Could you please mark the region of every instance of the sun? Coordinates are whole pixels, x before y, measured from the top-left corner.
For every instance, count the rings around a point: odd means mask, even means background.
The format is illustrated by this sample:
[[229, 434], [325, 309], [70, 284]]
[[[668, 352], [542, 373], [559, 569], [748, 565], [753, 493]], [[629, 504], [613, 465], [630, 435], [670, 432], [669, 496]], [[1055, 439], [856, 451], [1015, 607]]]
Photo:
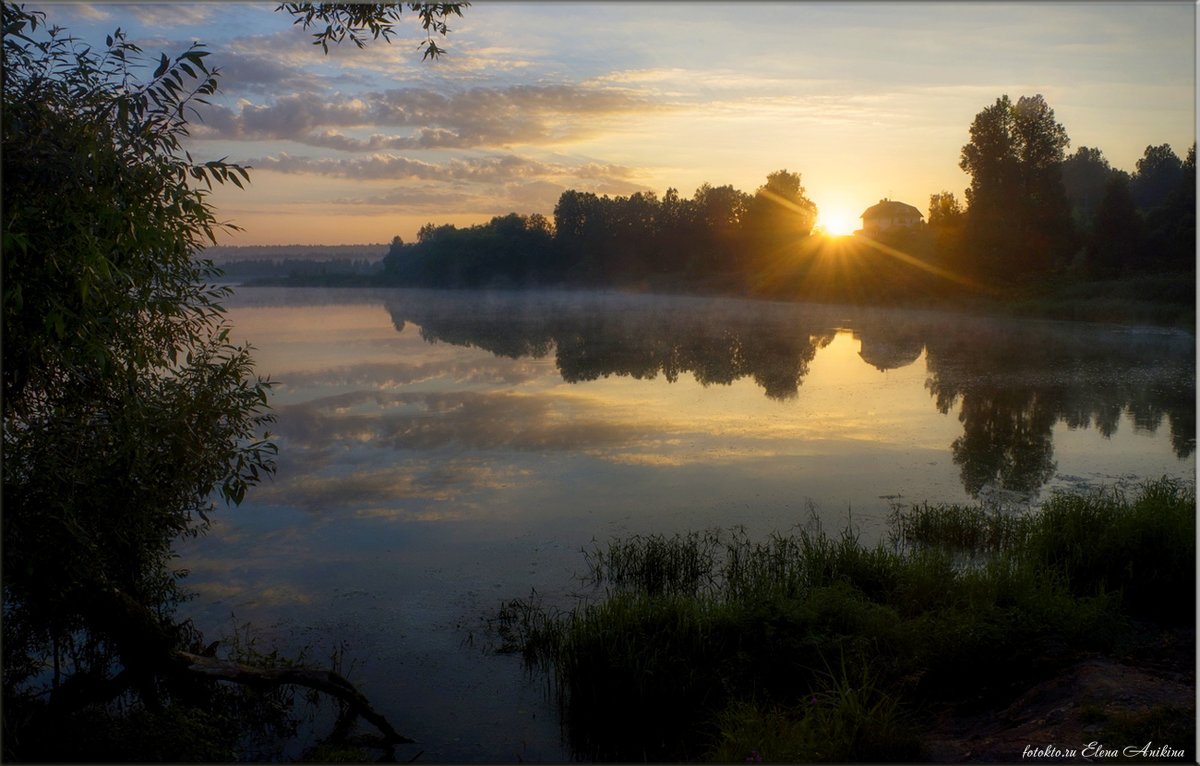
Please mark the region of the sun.
[[844, 209], [832, 209], [820, 212], [816, 227], [830, 236], [845, 236], [850, 235], [859, 228], [858, 218], [851, 213]]

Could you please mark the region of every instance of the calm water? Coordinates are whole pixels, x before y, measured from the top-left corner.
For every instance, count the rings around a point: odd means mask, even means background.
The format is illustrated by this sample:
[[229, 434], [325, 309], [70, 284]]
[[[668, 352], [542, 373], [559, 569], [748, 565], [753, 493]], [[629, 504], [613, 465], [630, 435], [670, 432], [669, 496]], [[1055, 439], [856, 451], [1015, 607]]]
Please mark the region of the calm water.
[[1195, 340], [1189, 335], [1161, 330], [982, 319], [938, 313], [595, 293], [497, 293], [241, 288], [229, 308], [237, 335], [255, 345], [259, 371], [275, 380], [279, 472], [238, 508], [225, 511], [211, 535], [179, 548], [198, 598], [185, 607], [213, 635], [247, 621], [286, 650], [309, 646], [317, 658], [344, 641], [353, 677], [399, 730], [421, 741], [396, 753], [425, 760], [564, 760], [555, 711], [515, 658], [486, 654], [484, 621], [506, 599], [536, 591], [551, 601], [568, 600], [583, 562], [579, 549], [614, 536], [742, 524], [753, 534], [787, 529], [816, 511], [828, 529], [852, 524], [867, 542], [878, 538], [892, 502], [983, 501], [1019, 511], [1053, 489], [1134, 484], [1147, 477], [1195, 477]]

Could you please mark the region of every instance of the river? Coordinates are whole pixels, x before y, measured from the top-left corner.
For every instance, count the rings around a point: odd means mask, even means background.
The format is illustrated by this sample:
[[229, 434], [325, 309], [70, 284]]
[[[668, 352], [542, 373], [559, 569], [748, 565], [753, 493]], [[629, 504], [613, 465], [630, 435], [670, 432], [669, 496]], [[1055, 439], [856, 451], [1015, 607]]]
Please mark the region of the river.
[[234, 337], [254, 345], [258, 372], [273, 379], [278, 472], [236, 508], [222, 509], [210, 534], [177, 546], [188, 587], [198, 595], [182, 609], [210, 636], [250, 622], [266, 642], [318, 658], [344, 646], [348, 673], [397, 728], [420, 742], [396, 753], [426, 761], [562, 760], [570, 757], [542, 680], [527, 676], [518, 658], [490, 653], [486, 622], [504, 600], [536, 592], [551, 603], [569, 603], [584, 562], [579, 550], [615, 536], [743, 525], [753, 537], [818, 518], [831, 531], [850, 525], [865, 543], [880, 539], [893, 503], [978, 502], [1019, 513], [1053, 490], [1135, 486], [1145, 478], [1195, 478], [1195, 340], [1190, 334], [1164, 329], [985, 318], [934, 312], [596, 292], [502, 292], [240, 288], [228, 304]]

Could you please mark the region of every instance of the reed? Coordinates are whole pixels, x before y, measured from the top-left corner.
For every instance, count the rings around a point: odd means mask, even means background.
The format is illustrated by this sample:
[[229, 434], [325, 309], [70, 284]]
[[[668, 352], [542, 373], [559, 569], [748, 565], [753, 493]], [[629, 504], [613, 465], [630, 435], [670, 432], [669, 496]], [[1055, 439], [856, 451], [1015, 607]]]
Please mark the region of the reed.
[[568, 611], [550, 613], [533, 599], [508, 602], [498, 620], [507, 648], [548, 673], [576, 755], [596, 760], [742, 760], [752, 753], [775, 760], [911, 760], [916, 754], [909, 714], [926, 706], [974, 700], [1053, 669], [1080, 652], [1109, 648], [1133, 619], [1174, 624], [1194, 619], [1195, 488], [1167, 480], [1147, 484], [1132, 498], [1114, 491], [1054, 495], [1040, 509], [1025, 516], [1002, 515], [979, 508], [923, 505], [895, 511], [888, 541], [868, 548], [848, 529], [833, 537], [814, 524], [754, 542], [741, 528], [614, 540], [585, 554], [593, 594]]
[[843, 662], [837, 670], [823, 673], [813, 694], [793, 705], [773, 705], [739, 701], [732, 704], [718, 715], [719, 738], [708, 755], [716, 762], [783, 762], [788, 763], [873, 762], [892, 759], [915, 760], [922, 753], [913, 718], [904, 710], [898, 698], [879, 688], [866, 665], [854, 671]]

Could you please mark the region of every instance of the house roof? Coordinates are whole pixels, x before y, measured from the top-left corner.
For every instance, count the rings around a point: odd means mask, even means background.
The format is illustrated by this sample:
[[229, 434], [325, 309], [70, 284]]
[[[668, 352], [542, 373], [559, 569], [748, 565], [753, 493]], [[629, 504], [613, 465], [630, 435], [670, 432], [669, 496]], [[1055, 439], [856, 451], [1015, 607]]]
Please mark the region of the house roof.
[[915, 207], [901, 202], [885, 199], [867, 209], [859, 216], [864, 220], [869, 219], [914, 216], [918, 218], [923, 218], [923, 214]]

